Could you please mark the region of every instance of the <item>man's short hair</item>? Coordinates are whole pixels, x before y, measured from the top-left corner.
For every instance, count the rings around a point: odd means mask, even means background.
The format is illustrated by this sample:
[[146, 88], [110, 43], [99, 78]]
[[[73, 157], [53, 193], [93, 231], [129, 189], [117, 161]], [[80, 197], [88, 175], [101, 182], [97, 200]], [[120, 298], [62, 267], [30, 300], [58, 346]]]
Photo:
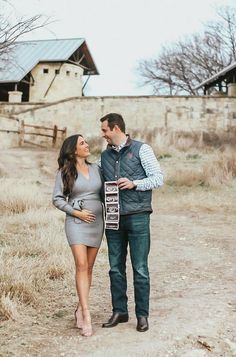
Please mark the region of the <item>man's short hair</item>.
[[114, 113], [111, 113], [107, 114], [100, 119], [101, 122], [108, 121], [108, 125], [111, 130], [113, 130], [114, 126], [117, 125], [124, 134], [125, 132], [125, 123], [123, 118], [120, 114]]

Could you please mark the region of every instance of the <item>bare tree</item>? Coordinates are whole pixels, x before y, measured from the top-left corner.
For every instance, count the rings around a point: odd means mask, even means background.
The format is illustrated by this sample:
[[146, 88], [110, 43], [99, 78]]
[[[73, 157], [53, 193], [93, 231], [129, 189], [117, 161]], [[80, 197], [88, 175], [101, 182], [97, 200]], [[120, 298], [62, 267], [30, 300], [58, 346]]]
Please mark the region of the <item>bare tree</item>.
[[50, 23], [48, 18], [41, 14], [26, 18], [27, 17], [22, 17], [12, 20], [10, 15], [9, 8], [14, 10], [14, 9], [8, 0], [0, 0], [0, 6], [1, 10], [2, 10], [3, 6], [10, 5], [4, 15], [2, 11], [1, 11], [0, 16], [0, 58], [1, 62], [8, 60], [11, 52], [15, 45], [16, 41], [20, 39], [23, 35], [33, 31], [40, 28], [45, 27]]
[[236, 9], [231, 7], [226, 6], [224, 7], [218, 7], [217, 13], [219, 20], [215, 22], [208, 22], [206, 31], [210, 37], [214, 38], [216, 35], [220, 40], [224, 48], [226, 54], [230, 62], [236, 61]]
[[144, 84], [152, 87], [154, 93], [159, 94], [168, 94], [172, 95], [177, 94], [199, 94], [195, 87], [202, 82], [236, 60], [236, 8], [224, 7], [218, 9], [219, 20], [205, 24], [204, 32], [200, 34], [194, 34], [185, 39], [168, 46], [163, 46], [158, 57], [153, 59], [139, 61], [138, 72], [141, 76]]

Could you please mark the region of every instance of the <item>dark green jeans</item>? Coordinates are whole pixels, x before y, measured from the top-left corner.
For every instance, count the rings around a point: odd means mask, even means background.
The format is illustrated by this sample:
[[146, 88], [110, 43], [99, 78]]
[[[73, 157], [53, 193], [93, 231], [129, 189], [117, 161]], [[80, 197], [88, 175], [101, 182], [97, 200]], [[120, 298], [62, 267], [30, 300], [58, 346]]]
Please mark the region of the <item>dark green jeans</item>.
[[149, 306], [150, 284], [148, 266], [148, 256], [150, 249], [150, 214], [145, 212], [146, 213], [141, 213], [123, 216], [120, 217], [120, 221], [119, 230], [106, 230], [110, 268], [109, 274], [112, 300], [113, 312], [118, 312], [125, 315], [128, 312], [127, 301], [128, 303], [127, 292], [126, 263], [127, 251], [128, 244], [129, 245], [131, 261], [133, 270], [134, 293], [135, 299], [135, 311], [137, 317], [148, 317], [149, 313]]

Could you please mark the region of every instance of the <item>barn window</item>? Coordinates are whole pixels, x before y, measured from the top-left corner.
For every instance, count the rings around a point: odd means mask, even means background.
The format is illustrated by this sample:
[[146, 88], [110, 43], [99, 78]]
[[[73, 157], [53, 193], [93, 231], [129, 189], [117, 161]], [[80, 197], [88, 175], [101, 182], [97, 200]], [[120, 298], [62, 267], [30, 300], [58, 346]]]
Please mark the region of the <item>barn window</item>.
[[66, 71], [66, 75], [69, 76], [70, 76], [70, 71]]
[[75, 77], [79, 76], [78, 75], [77, 71], [76, 73], [75, 71]]
[[48, 68], [44, 68], [43, 71], [43, 73], [48, 73], [49, 71], [49, 69]]
[[56, 68], [55, 73], [57, 76], [60, 72], [60, 70], [58, 69], [57, 70]]

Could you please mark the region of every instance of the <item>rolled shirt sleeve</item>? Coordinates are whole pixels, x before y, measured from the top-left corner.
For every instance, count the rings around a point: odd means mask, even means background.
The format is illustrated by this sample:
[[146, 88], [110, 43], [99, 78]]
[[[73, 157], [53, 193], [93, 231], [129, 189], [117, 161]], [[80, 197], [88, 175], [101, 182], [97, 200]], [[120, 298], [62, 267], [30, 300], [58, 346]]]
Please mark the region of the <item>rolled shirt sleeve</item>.
[[55, 184], [53, 192], [52, 202], [55, 207], [69, 215], [74, 215], [72, 214], [74, 210], [72, 206], [67, 202], [67, 197], [64, 195], [63, 190], [63, 183], [61, 175], [61, 171], [58, 171], [57, 176], [56, 174]]
[[163, 174], [161, 170], [160, 165], [154, 153], [152, 148], [147, 144], [143, 144], [140, 149], [139, 153], [141, 162], [141, 164], [145, 172], [147, 177], [143, 179], [139, 180], [135, 180], [133, 181], [136, 187], [136, 190], [144, 191], [149, 190], [160, 187], [163, 185]]

